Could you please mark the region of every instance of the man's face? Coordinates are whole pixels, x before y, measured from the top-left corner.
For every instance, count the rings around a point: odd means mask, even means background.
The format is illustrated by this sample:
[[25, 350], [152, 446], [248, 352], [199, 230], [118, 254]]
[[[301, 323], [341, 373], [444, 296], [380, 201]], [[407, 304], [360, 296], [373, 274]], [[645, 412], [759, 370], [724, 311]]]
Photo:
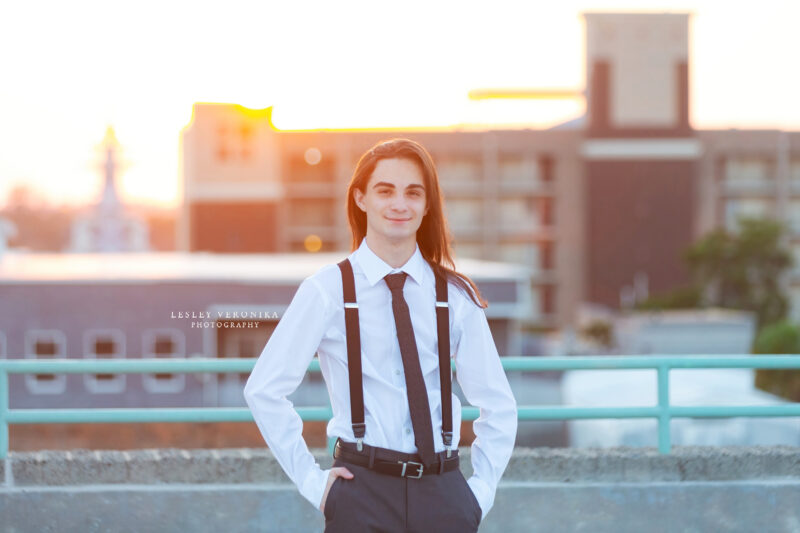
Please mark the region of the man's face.
[[354, 192], [355, 203], [367, 216], [368, 234], [395, 243], [410, 239], [416, 240], [416, 233], [421, 224], [423, 216], [427, 213], [426, 202], [426, 194], [422, 173], [416, 164], [410, 160], [402, 158], [379, 159], [363, 193], [357, 188]]

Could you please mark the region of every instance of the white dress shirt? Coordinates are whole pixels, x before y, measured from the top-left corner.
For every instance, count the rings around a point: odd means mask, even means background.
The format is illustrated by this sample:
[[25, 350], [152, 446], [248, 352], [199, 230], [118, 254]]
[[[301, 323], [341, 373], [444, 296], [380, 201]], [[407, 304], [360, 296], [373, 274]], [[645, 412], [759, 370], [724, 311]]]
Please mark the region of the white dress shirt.
[[[258, 359], [244, 389], [244, 397], [264, 438], [280, 465], [302, 494], [318, 509], [321, 504], [330, 470], [321, 470], [302, 437], [302, 420], [286, 397], [297, 389], [316, 351], [331, 400], [333, 415], [327, 426], [327, 436], [355, 443], [351, 418], [342, 282], [340, 270], [336, 264], [330, 264], [304, 279]], [[409, 307], [431, 411], [435, 451], [445, 450], [441, 433], [441, 404], [434, 273], [417, 246], [413, 255], [400, 269], [394, 269], [375, 254], [364, 241], [349, 257], [353, 267], [359, 312], [366, 433], [363, 440], [366, 444], [411, 453], [416, 452], [402, 361], [391, 302], [391, 293], [382, 277], [402, 270], [408, 274], [404, 287], [404, 295]], [[457, 381], [470, 404], [480, 408], [480, 417], [472, 423], [476, 437], [471, 446], [471, 457], [474, 473], [467, 481], [481, 507], [483, 517], [492, 508], [498, 483], [513, 451], [518, 423], [516, 402], [501, 364], [484, 311], [454, 284], [448, 283], [451, 355], [455, 361]], [[452, 447], [457, 447], [460, 439], [461, 405], [458, 396], [452, 393], [453, 435]]]

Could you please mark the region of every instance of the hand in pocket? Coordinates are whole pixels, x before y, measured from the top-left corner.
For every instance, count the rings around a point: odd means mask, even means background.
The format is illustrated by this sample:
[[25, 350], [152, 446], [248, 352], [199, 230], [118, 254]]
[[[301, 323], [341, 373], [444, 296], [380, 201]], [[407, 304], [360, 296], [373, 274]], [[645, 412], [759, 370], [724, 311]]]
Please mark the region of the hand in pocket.
[[330, 489], [337, 477], [342, 477], [346, 479], [352, 479], [355, 475], [345, 467], [341, 466], [342, 467], [333, 467], [330, 472], [329, 475], [325, 491], [323, 495], [322, 502], [320, 506], [320, 510], [324, 513], [325, 506]]

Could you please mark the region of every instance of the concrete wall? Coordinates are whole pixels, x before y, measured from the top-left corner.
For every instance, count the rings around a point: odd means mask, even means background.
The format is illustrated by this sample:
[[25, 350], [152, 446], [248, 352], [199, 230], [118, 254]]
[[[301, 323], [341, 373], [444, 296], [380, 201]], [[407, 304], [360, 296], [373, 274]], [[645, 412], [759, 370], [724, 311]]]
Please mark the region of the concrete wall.
[[[630, 532], [800, 532], [800, 447], [675, 447], [669, 456], [648, 448], [571, 449], [561, 448], [517, 448], [501, 483], [493, 507], [481, 524], [481, 532], [558, 532], [563, 531]], [[179, 532], [323, 531], [323, 515], [298, 494], [268, 450], [264, 449], [86, 451], [11, 452], [0, 468], [0, 530], [4, 532], [43, 531], [150, 531]], [[472, 474], [468, 448], [462, 448], [462, 469], [467, 477]], [[326, 450], [314, 449], [321, 466], [328, 469], [332, 461]]]

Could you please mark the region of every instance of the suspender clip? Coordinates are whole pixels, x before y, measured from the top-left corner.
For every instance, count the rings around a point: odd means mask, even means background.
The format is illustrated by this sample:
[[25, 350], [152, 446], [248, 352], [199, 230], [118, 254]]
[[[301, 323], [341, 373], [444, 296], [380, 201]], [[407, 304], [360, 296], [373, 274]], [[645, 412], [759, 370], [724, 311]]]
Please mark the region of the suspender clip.
[[453, 433], [449, 432], [443, 431], [443, 440], [446, 451], [446, 457], [449, 458], [451, 457], [451, 451], [452, 437]]
[[356, 439], [357, 447], [358, 452], [363, 451], [363, 438], [365, 435], [365, 428], [366, 426], [364, 422], [359, 423], [352, 423], [354, 435]]

